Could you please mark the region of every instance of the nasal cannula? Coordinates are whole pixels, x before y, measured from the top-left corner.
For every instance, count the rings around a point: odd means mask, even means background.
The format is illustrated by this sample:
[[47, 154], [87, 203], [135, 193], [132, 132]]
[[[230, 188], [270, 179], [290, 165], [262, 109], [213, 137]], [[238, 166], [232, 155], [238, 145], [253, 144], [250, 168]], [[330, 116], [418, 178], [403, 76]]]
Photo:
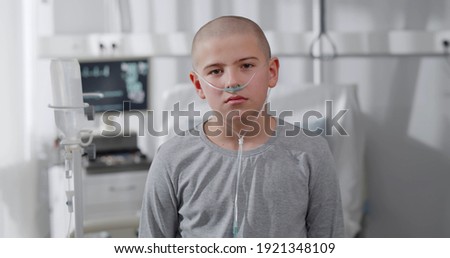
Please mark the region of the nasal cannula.
[[195, 72], [199, 78], [200, 78], [209, 86], [217, 90], [224, 91], [230, 93], [235, 93], [242, 90], [249, 85], [252, 80], [256, 74], [256, 71], [252, 76], [248, 81], [248, 82], [242, 85], [241, 84], [237, 84], [236, 86], [222, 88], [215, 86], [197, 73], [198, 72]]

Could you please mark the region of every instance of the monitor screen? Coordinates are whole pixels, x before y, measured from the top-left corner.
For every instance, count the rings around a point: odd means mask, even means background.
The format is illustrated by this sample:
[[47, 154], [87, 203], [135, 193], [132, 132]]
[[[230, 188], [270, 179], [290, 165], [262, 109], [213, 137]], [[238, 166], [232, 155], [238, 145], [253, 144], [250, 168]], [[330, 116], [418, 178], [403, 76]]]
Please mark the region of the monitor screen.
[[108, 61], [100, 60], [80, 62], [80, 66], [82, 81], [83, 94], [90, 93], [99, 93], [103, 94], [103, 98], [91, 95], [84, 96], [84, 101], [90, 105], [94, 106], [95, 112], [116, 111], [139, 110], [143, 110], [148, 109], [148, 82], [149, 66], [148, 59], [128, 59], [126, 60], [110, 60]]

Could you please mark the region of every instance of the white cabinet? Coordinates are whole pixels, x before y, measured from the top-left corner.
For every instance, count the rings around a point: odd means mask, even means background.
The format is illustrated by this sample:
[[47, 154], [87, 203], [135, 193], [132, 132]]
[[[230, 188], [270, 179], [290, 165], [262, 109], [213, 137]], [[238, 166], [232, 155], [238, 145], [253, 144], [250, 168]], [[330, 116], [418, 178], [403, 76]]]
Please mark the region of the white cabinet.
[[[92, 174], [83, 170], [83, 185], [84, 233], [85, 237], [136, 237], [139, 223], [140, 210], [147, 174], [147, 170], [105, 172]], [[65, 202], [67, 201], [65, 191], [68, 190], [68, 181], [65, 177], [64, 167], [56, 166], [49, 170], [51, 236], [54, 237], [66, 237], [73, 227], [74, 214], [71, 219]]]
[[[83, 199], [84, 207], [85, 232], [106, 231], [111, 231], [121, 229], [128, 229], [128, 236], [136, 236], [139, 219], [141, 205], [147, 173], [146, 169], [145, 171], [136, 171], [116, 172], [96, 174], [85, 174], [84, 179]], [[110, 236], [115, 236], [112, 232]]]

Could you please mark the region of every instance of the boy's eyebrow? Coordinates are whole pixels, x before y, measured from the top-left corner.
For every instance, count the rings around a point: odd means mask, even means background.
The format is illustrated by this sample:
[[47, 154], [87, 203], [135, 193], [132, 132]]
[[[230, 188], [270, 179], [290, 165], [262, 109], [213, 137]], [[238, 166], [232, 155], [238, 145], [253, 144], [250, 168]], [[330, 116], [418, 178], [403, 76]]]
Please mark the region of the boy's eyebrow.
[[[232, 63], [234, 64], [239, 63], [245, 61], [252, 60], [252, 59], [256, 60], [260, 60], [256, 57], [252, 56], [248, 57], [245, 57], [235, 61], [235, 62]], [[210, 64], [204, 67], [203, 70], [206, 70], [211, 67], [222, 66], [227, 65], [224, 63], [217, 62], [217, 63]]]
[[253, 59], [260, 60], [256, 57], [252, 56], [248, 57], [246, 57], [238, 60], [234, 63], [237, 63]]
[[204, 67], [203, 70], [207, 70], [208, 68], [220, 66], [224, 66], [226, 64], [222, 63], [212, 63], [214, 64], [210, 64]]

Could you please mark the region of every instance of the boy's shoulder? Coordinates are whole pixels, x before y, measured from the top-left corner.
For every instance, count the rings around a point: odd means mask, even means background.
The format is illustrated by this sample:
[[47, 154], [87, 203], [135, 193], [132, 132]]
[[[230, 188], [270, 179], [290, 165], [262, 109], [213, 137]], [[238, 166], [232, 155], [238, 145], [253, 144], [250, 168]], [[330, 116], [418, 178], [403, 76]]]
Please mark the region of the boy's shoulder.
[[198, 126], [194, 127], [194, 128], [184, 131], [177, 132], [176, 134], [160, 145], [158, 149], [158, 153], [163, 154], [167, 154], [171, 155], [182, 152], [186, 152], [190, 148], [197, 146], [200, 140], [201, 142], [200, 135], [200, 131], [198, 130]]
[[321, 135], [306, 129], [302, 128], [300, 125], [287, 122], [279, 118], [278, 122], [279, 126], [279, 130], [277, 132], [278, 142], [288, 149], [292, 150], [296, 150], [303, 153], [308, 153], [319, 154], [330, 149], [327, 140]]

